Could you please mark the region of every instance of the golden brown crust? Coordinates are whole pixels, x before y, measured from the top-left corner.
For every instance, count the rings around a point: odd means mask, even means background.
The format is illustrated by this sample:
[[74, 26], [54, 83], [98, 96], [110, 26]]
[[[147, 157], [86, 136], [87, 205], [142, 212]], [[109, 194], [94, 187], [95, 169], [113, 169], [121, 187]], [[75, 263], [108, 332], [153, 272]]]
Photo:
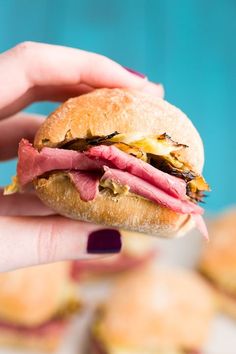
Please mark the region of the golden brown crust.
[[229, 292], [236, 294], [236, 223], [236, 209], [227, 211], [209, 223], [209, 230], [210, 240], [209, 244], [206, 244], [201, 255], [199, 263], [199, 267], [204, 274], [221, 287]]
[[150, 266], [138, 269], [125, 275], [118, 280], [110, 296], [106, 301], [99, 322], [95, 328], [95, 332], [100, 340], [109, 346], [145, 349], [150, 348], [185, 348], [192, 349], [201, 348], [206, 338], [210, 322], [215, 311], [215, 303], [213, 294], [211, 290], [197, 274], [186, 270], [156, 269]]
[[81, 200], [79, 194], [66, 174], [61, 171], [56, 173], [52, 173], [48, 179], [42, 178], [38, 178], [35, 183], [36, 192], [40, 199], [47, 205], [61, 214], [69, 217], [75, 219], [97, 223], [144, 233], [156, 235], [160, 237], [166, 237], [170, 238], [182, 235], [194, 226], [194, 222], [189, 215], [178, 214], [166, 208], [156, 204], [146, 199], [133, 195], [122, 195], [114, 196], [110, 191], [105, 189], [91, 202], [85, 202]]
[[34, 143], [35, 147], [40, 149], [44, 146], [55, 147], [66, 139], [70, 140], [74, 138], [84, 138], [97, 135], [106, 135], [116, 131], [121, 133], [138, 132], [142, 132], [150, 135], [168, 133], [175, 141], [190, 146], [181, 154], [185, 161], [189, 163], [196, 172], [200, 173], [202, 170], [204, 159], [203, 147], [201, 139], [197, 131], [191, 122], [184, 113], [172, 105], [160, 98], [149, 95], [142, 92], [119, 89], [99, 89], [91, 93], [74, 98], [68, 100], [55, 111], [48, 118], [41, 127], [36, 135]]
[[7, 273], [0, 274], [0, 321], [10, 323], [17, 325], [33, 326], [42, 324], [52, 318], [58, 310], [61, 304], [63, 305], [65, 291], [70, 283], [70, 262], [60, 262], [62, 263], [57, 263], [22, 269]]

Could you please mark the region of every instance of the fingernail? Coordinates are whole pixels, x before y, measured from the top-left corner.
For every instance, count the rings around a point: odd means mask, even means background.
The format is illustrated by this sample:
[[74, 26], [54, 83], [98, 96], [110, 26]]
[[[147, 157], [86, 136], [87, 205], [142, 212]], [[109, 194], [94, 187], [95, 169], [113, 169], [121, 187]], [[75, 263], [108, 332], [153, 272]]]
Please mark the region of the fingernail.
[[141, 78], [146, 78], [146, 75], [132, 69], [124, 66], [125, 69], [131, 73]]
[[92, 254], [109, 254], [116, 253], [120, 252], [122, 244], [121, 243], [121, 235], [119, 231], [114, 229], [100, 229], [89, 234], [87, 246], [87, 253]]
[[150, 81], [144, 86], [143, 91], [146, 93], [151, 94], [155, 96], [163, 98], [164, 96], [164, 88], [162, 84], [161, 83], [157, 83], [151, 82]]

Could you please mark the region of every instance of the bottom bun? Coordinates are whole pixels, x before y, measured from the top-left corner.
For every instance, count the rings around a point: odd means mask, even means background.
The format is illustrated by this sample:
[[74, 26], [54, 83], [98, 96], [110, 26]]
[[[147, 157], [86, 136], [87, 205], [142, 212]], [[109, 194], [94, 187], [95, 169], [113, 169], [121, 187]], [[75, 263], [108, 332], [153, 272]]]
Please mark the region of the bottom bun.
[[106, 188], [99, 194], [94, 201], [86, 202], [81, 200], [79, 194], [70, 180], [66, 173], [60, 172], [51, 173], [49, 178], [38, 178], [35, 182], [36, 193], [43, 202], [60, 214], [71, 218], [118, 228], [155, 235], [161, 237], [171, 238], [184, 235], [188, 231], [196, 225], [190, 215], [179, 214], [174, 212], [169, 209], [156, 204], [148, 200], [133, 194], [126, 195], [122, 194], [116, 196]]

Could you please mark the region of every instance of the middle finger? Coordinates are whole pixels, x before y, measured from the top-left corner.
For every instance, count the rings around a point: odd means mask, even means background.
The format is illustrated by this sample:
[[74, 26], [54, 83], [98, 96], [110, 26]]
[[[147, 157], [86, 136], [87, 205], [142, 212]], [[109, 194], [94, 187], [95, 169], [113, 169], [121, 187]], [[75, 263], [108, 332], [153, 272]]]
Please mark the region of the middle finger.
[[34, 193], [26, 193], [22, 194], [18, 193], [4, 196], [3, 193], [3, 189], [0, 189], [0, 216], [40, 216], [55, 215], [55, 212], [50, 209], [44, 205]]

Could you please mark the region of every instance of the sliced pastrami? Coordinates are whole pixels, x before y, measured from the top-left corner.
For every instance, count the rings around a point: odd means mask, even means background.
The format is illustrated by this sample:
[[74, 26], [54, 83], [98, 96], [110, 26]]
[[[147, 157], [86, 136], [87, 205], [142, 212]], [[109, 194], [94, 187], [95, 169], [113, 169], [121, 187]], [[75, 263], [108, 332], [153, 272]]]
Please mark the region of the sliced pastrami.
[[139, 159], [120, 150], [114, 146], [99, 145], [91, 148], [86, 152], [87, 156], [99, 159], [110, 162], [118, 169], [126, 171], [133, 175], [138, 177], [165, 191], [167, 193], [177, 198], [182, 199], [186, 199], [186, 182], [176, 177], [169, 175], [169, 174], [157, 169], [151, 165]]
[[85, 201], [87, 202], [92, 200], [95, 199], [99, 192], [99, 181], [100, 177], [98, 173], [92, 172], [71, 171], [68, 174], [71, 180], [75, 186], [80, 195], [81, 200]]
[[54, 336], [60, 335], [64, 331], [68, 324], [67, 320], [56, 319], [52, 319], [40, 325], [36, 326], [27, 326], [15, 325], [10, 323], [4, 322], [0, 322], [0, 331], [7, 330], [13, 332], [24, 335], [33, 335], [37, 336], [52, 335], [56, 335]]
[[202, 234], [207, 241], [209, 241], [209, 237], [207, 228], [204, 220], [202, 216], [203, 215], [199, 215], [195, 214], [196, 215], [192, 215], [193, 218], [195, 222], [195, 224], [200, 233]]
[[50, 148], [44, 147], [40, 152], [35, 149], [26, 139], [22, 139], [19, 145], [18, 156], [17, 174], [19, 181], [20, 185], [23, 186], [33, 181], [37, 177], [47, 172], [55, 170], [80, 170], [84, 171], [89, 170], [96, 170], [101, 169], [104, 163], [100, 161], [96, 161], [90, 158], [83, 153], [71, 150], [67, 150], [54, 148]]
[[106, 180], [110, 180], [121, 185], [128, 185], [130, 192], [131, 192], [144, 197], [158, 204], [160, 204], [178, 213], [187, 214], [203, 214], [203, 209], [199, 206], [189, 201], [185, 200], [181, 200], [173, 197], [157, 187], [138, 177], [133, 175], [129, 172], [123, 171], [116, 169], [112, 169], [105, 166], [105, 172], [101, 179], [102, 183]]
[[123, 272], [131, 269], [136, 268], [145, 264], [152, 260], [156, 256], [157, 252], [156, 250], [150, 250], [140, 255], [136, 255], [123, 252], [119, 254], [97, 260], [98, 259], [82, 262], [84, 261], [74, 261], [72, 269], [72, 277], [77, 280], [81, 279], [85, 274], [100, 275], [104, 275]]

